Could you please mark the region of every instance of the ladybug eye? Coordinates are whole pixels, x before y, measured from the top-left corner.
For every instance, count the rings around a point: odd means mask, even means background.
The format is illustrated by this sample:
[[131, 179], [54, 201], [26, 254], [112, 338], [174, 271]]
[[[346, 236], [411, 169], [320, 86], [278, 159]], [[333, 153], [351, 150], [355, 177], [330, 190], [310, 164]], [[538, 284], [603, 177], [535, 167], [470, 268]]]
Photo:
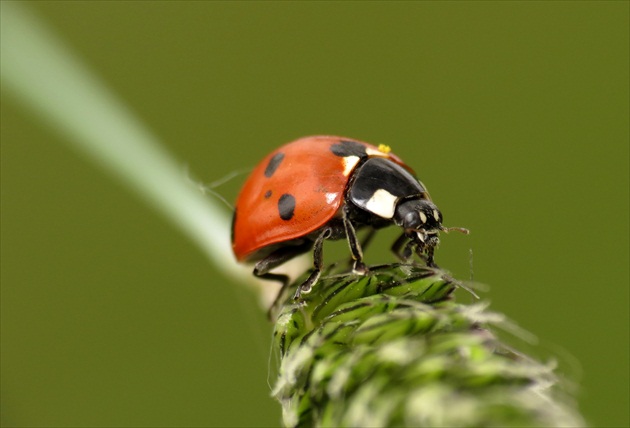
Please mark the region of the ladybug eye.
[[414, 214], [415, 220], [409, 223], [414, 225], [412, 228], [425, 235], [425, 239], [427, 234], [433, 234], [442, 229], [441, 223], [442, 219], [442, 215], [435, 205], [429, 201], [423, 200], [418, 201], [419, 206]]

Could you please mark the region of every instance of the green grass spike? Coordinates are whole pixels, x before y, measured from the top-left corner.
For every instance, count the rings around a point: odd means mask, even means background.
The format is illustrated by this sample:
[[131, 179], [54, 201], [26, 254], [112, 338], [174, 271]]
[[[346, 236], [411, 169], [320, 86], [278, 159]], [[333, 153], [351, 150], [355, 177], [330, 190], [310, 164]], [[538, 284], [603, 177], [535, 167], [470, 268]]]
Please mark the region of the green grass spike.
[[393, 265], [372, 271], [369, 276], [339, 275], [322, 278], [311, 293], [296, 302], [289, 300], [281, 310], [275, 325], [274, 348], [280, 359], [279, 373], [272, 395], [282, 404], [284, 424], [291, 427], [324, 426], [328, 427], [389, 426], [437, 427], [444, 426], [583, 426], [584, 422], [572, 403], [564, 394], [550, 364], [542, 364], [503, 345], [490, 329], [502, 322], [503, 316], [487, 311], [485, 303], [457, 304], [452, 297], [457, 283], [442, 271], [416, 265]]

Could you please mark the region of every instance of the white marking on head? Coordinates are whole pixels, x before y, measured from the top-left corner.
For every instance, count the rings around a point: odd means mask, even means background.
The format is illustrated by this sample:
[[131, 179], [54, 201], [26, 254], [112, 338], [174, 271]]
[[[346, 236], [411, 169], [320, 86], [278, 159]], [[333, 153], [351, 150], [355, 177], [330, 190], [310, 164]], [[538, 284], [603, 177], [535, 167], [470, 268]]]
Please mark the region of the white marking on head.
[[425, 242], [425, 234], [422, 232], [416, 232], [417, 237], [418, 237], [421, 242]]
[[343, 175], [347, 177], [350, 175], [358, 163], [359, 163], [360, 159], [358, 156], [347, 156], [342, 158], [343, 168]]
[[427, 218], [424, 212], [420, 211], [419, 214], [420, 219], [423, 224], [427, 222]]
[[439, 222], [439, 212], [435, 209], [433, 209], [433, 215], [435, 220]]
[[366, 203], [366, 209], [375, 214], [383, 218], [391, 219], [394, 216], [396, 204], [398, 198], [390, 193], [384, 189], [378, 189]]

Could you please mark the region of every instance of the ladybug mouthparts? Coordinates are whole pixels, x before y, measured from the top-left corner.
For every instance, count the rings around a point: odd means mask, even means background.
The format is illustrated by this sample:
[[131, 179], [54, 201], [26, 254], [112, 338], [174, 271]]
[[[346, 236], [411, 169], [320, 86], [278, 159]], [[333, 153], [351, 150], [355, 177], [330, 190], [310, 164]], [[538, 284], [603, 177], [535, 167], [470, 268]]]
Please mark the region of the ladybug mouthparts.
[[443, 227], [442, 222], [443, 218], [441, 212], [431, 200], [422, 198], [414, 198], [412, 199], [404, 200], [397, 205], [394, 218], [394, 223], [404, 229], [404, 236], [411, 240], [405, 247], [403, 251], [398, 253], [403, 259], [407, 259], [411, 256], [414, 246], [416, 253], [420, 256], [426, 255], [427, 264], [433, 265], [433, 254], [434, 250], [439, 244], [439, 232], [443, 231], [447, 233], [453, 230], [466, 234], [470, 233], [467, 229], [456, 227]]
[[424, 231], [418, 230], [420, 231], [414, 231], [416, 234], [417, 240], [418, 238], [421, 242], [426, 244], [429, 239], [437, 239], [436, 246], [438, 242], [439, 244], [438, 231]]

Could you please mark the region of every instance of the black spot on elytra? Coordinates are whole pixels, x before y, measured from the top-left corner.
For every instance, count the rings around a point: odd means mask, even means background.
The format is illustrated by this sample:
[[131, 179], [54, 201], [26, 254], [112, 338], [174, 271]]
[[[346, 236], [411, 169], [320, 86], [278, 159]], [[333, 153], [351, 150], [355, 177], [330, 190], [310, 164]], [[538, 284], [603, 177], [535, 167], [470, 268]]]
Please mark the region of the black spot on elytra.
[[338, 143], [331, 145], [330, 149], [334, 155], [341, 157], [356, 156], [360, 158], [363, 158], [367, 156], [366, 149], [364, 145], [360, 143], [353, 141], [342, 140]]
[[284, 154], [285, 153], [279, 152], [271, 158], [265, 169], [264, 174], [267, 178], [270, 178], [275, 172], [284, 158]]
[[293, 217], [296, 204], [295, 197], [290, 194], [283, 194], [279, 199], [278, 203], [278, 207], [280, 218], [286, 221], [289, 220]]
[[272, 193], [272, 191], [271, 190], [267, 190], [264, 195], [264, 198], [267, 199], [271, 197]]

